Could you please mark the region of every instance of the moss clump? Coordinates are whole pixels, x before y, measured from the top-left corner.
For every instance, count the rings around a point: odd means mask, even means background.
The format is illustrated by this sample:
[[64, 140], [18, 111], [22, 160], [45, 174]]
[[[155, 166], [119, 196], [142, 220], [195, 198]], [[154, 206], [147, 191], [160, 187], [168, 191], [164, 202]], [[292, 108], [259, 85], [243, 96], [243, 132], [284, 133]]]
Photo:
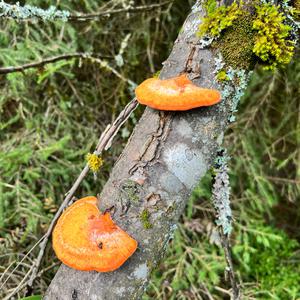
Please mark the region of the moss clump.
[[153, 74], [153, 78], [159, 78], [161, 71], [160, 69], [159, 71], [158, 71]]
[[220, 50], [226, 64], [234, 68], [240, 68], [245, 69], [252, 68], [255, 62], [255, 58], [253, 52], [254, 43], [255, 39], [255, 34], [252, 23], [253, 19], [250, 13], [244, 12], [243, 16], [234, 21], [231, 27], [226, 29], [218, 40], [213, 43], [213, 47]]
[[256, 5], [256, 18], [253, 22], [253, 29], [257, 30], [253, 51], [265, 64], [265, 69], [273, 69], [279, 65], [286, 64], [290, 62], [294, 52], [294, 42], [288, 39], [292, 28], [288, 25], [284, 24], [286, 17], [279, 10], [280, 7], [267, 3], [267, 4]]
[[121, 187], [121, 191], [124, 195], [127, 198], [131, 201], [136, 202], [138, 202], [140, 198], [139, 193], [140, 193], [139, 189], [138, 184], [131, 180], [125, 180], [127, 181], [123, 183]]
[[240, 6], [242, 3], [240, 5], [235, 2], [229, 6], [224, 6], [216, 7], [215, 1], [208, 1], [206, 4], [207, 15], [202, 19], [202, 22], [199, 27], [198, 36], [201, 37], [208, 35], [215, 37], [219, 36], [222, 31], [227, 28], [231, 26], [236, 19], [243, 15], [243, 12]]
[[[253, 1], [251, 9], [243, 9], [243, 0], [238, 3], [235, 2], [229, 6], [224, 6], [217, 7], [216, 1], [208, 0], [205, 4], [207, 14], [203, 19], [199, 27], [198, 35], [202, 37], [206, 35], [217, 38], [213, 44], [214, 47], [220, 49], [226, 63], [233, 68], [251, 69], [256, 61], [260, 61], [264, 66], [264, 68], [272, 70], [279, 66], [289, 64], [294, 53], [295, 43], [292, 39], [292, 27], [286, 23], [287, 17], [280, 11], [280, 7], [269, 3], [259, 3], [259, 1]], [[299, 0], [294, 3], [296, 10], [299, 5]]]
[[150, 216], [150, 214], [148, 210], [146, 209], [144, 209], [141, 214], [140, 217], [141, 223], [142, 221], [143, 226], [145, 229], [149, 229], [152, 228], [152, 225], [149, 220]]
[[95, 174], [100, 168], [103, 164], [103, 159], [99, 156], [93, 153], [88, 153], [86, 156], [86, 160], [89, 167]]
[[228, 75], [227, 75], [225, 70], [221, 70], [217, 73], [216, 78], [217, 80], [222, 82], [223, 81], [228, 81], [229, 79]]
[[217, 8], [217, 1], [215, 0], [208, 0], [206, 1], [205, 1], [204, 5], [205, 11], [206, 9], [207, 14], [212, 14]]

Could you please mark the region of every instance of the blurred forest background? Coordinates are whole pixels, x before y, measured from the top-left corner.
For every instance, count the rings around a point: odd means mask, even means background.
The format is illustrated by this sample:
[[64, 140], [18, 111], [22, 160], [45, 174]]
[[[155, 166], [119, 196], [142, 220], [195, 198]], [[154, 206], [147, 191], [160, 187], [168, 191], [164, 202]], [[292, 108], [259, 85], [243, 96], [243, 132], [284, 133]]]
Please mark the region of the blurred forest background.
[[[62, 22], [0, 20], [0, 66], [15, 66], [57, 55], [78, 52], [93, 52], [118, 72], [119, 77], [104, 65], [91, 60], [78, 58], [58, 61], [40, 68], [0, 76], [1, 91], [0, 96], [0, 298], [2, 299], [22, 283], [38, 251], [38, 246], [24, 257], [42, 236], [66, 193], [85, 164], [85, 155], [94, 148], [100, 134], [114, 119], [133, 95], [132, 82], [139, 83], [161, 69], [161, 64], [167, 57], [193, 1], [177, 0], [172, 3], [152, 10], [135, 13], [123, 13], [107, 16], [99, 20]], [[235, 222], [232, 238], [234, 262], [246, 299], [300, 299], [300, 169], [300, 62], [297, 55], [293, 62], [284, 70], [268, 73], [256, 69], [246, 94], [241, 103], [237, 120], [227, 132], [225, 143], [232, 158], [230, 162], [230, 173], [232, 185], [232, 204]], [[222, 248], [217, 243], [213, 209], [210, 199], [211, 174], [207, 174], [192, 196], [169, 248], [166, 258], [152, 275], [151, 283], [143, 299], [229, 299], [228, 286], [224, 276], [225, 262]], [[100, 192], [115, 161], [125, 145], [132, 130], [144, 108], [140, 107], [122, 129], [113, 146], [104, 156], [105, 163], [96, 181], [89, 175], [75, 195], [79, 197]], [[74, 12], [92, 12], [129, 4], [127, 0], [98, 1], [94, 0], [57, 1], [31, 0], [30, 4], [45, 8], [51, 5]], [[35, 295], [43, 294], [59, 265], [49, 244], [33, 291]], [[133, 3], [143, 5], [155, 2], [141, 0]], [[23, 289], [16, 296], [24, 297]]]

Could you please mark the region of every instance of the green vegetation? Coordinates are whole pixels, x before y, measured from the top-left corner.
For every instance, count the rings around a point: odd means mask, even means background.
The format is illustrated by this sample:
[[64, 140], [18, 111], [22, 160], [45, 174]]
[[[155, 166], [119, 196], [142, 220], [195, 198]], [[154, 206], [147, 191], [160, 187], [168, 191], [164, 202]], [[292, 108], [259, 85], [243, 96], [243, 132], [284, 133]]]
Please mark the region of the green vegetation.
[[140, 218], [144, 228], [147, 229], [153, 228], [152, 227], [152, 225], [149, 220], [150, 216], [150, 214], [148, 210], [146, 209], [144, 209], [141, 214]]
[[253, 29], [257, 30], [257, 34], [253, 51], [261, 60], [267, 64], [266, 69], [273, 69], [278, 66], [287, 64], [290, 62], [294, 52], [294, 45], [295, 43], [288, 39], [290, 34], [291, 28], [289, 25], [284, 24], [285, 19], [286, 19], [283, 13], [279, 12], [279, 9], [280, 8], [268, 3], [266, 4], [256, 5], [256, 12], [257, 16], [253, 23]]
[[139, 186], [137, 183], [131, 180], [127, 180], [122, 184], [121, 189], [121, 198], [122, 196], [123, 192], [126, 197], [127, 198], [131, 200], [129, 201], [137, 202], [141, 199], [140, 198], [139, 192], [140, 194]]
[[222, 70], [218, 72], [216, 76], [216, 78], [217, 80], [222, 82], [223, 81], [228, 81], [229, 79], [229, 77], [227, 75], [225, 70]]
[[216, 9], [216, 1], [208, 1], [206, 5], [207, 12], [207, 16], [203, 18], [201, 26], [199, 27], [199, 31], [198, 33], [200, 37], [204, 36], [206, 34], [210, 35], [214, 37], [218, 37], [223, 30], [231, 26], [235, 20], [242, 16], [243, 12], [235, 1], [231, 6], [221, 6]]
[[253, 68], [256, 61], [253, 52], [254, 43], [255, 35], [254, 31], [252, 27], [253, 18], [250, 13], [244, 12], [243, 15], [233, 22], [232, 26], [225, 30], [221, 36], [213, 43], [213, 47], [220, 50], [223, 58], [227, 65], [232, 67], [236, 69], [240, 68], [245, 69]]

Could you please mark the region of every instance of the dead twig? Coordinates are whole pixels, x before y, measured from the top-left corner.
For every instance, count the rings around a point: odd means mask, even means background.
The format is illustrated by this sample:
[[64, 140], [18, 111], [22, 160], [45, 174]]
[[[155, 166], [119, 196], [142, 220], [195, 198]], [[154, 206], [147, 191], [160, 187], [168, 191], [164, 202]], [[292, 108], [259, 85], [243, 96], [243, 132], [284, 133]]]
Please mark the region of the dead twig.
[[220, 230], [221, 242], [224, 250], [227, 266], [226, 271], [229, 276], [232, 288], [232, 298], [233, 300], [237, 300], [241, 299], [240, 290], [237, 279], [236, 278], [233, 265], [231, 250], [228, 235], [224, 234], [222, 230]]
[[103, 17], [109, 16], [113, 14], [124, 13], [137, 13], [142, 11], [146, 11], [165, 6], [166, 5], [170, 4], [174, 1], [166, 1], [164, 2], [155, 4], [132, 7], [123, 8], [115, 9], [110, 9], [90, 14], [71, 14], [68, 18], [68, 20], [73, 21], [85, 21], [95, 19], [99, 19]]
[[72, 58], [92, 59], [99, 59], [99, 57], [104, 58], [112, 58], [107, 56], [102, 56], [95, 54], [80, 52], [76, 52], [78, 53], [71, 53], [59, 55], [52, 57], [43, 59], [39, 61], [34, 62], [18, 66], [14, 66], [4, 67], [0, 68], [0, 74], [7, 74], [15, 72], [22, 72], [27, 69], [33, 68], [37, 68], [42, 67], [47, 64], [52, 63], [63, 60], [74, 59]]

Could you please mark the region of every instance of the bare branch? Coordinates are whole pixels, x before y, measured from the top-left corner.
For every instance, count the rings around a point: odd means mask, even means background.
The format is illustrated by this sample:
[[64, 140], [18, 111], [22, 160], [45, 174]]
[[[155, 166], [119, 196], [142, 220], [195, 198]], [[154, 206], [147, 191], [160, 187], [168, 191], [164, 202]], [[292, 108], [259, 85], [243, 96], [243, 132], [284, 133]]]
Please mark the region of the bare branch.
[[220, 230], [221, 240], [222, 245], [224, 250], [227, 266], [226, 270], [229, 277], [232, 288], [232, 299], [235, 300], [239, 300], [241, 299], [240, 290], [236, 277], [234, 270], [234, 268], [232, 258], [231, 249], [228, 235], [225, 235], [222, 230]]
[[232, 213], [230, 205], [230, 182], [228, 172], [229, 169], [227, 163], [230, 158], [228, 157], [226, 149], [223, 149], [218, 152], [217, 158], [215, 159], [214, 174], [215, 174], [212, 194], [212, 198], [216, 213], [217, 220], [216, 221], [217, 225], [219, 225], [219, 230], [221, 242], [222, 246], [224, 250], [226, 262], [227, 263], [226, 274], [228, 274], [232, 288], [232, 300], [240, 300], [240, 291], [238, 281], [237, 281], [232, 260], [231, 249], [229, 241], [229, 236], [232, 230]]
[[7, 74], [15, 72], [22, 72], [27, 69], [34, 68], [38, 68], [50, 63], [53, 63], [58, 61], [71, 59], [75, 58], [90, 59], [96, 60], [94, 59], [99, 59], [99, 57], [104, 58], [112, 58], [108, 56], [101, 56], [96, 54], [80, 52], [76, 52], [78, 53], [70, 53], [59, 55], [52, 57], [43, 59], [40, 61], [30, 63], [18, 66], [14, 66], [4, 67], [0, 68], [0, 74]]
[[68, 20], [73, 21], [73, 20], [80, 21], [85, 21], [94, 19], [98, 19], [103, 17], [107, 17], [113, 14], [124, 13], [137, 13], [142, 11], [146, 11], [165, 6], [169, 4], [173, 3], [173, 0], [171, 1], [167, 1], [160, 3], [155, 4], [147, 5], [132, 7], [116, 9], [112, 9], [101, 11], [97, 13], [91, 14], [71, 14], [68, 18]]

